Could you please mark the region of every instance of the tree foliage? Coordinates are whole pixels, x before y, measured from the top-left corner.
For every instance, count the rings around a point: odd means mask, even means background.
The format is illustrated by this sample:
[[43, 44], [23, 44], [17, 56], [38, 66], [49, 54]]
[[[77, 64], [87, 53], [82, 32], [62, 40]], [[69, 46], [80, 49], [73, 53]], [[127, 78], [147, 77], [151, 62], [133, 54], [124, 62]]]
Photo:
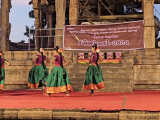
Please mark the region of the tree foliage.
[[[33, 37], [35, 33], [35, 30], [31, 30], [30, 29], [35, 29], [34, 28], [34, 26], [32, 26], [29, 28], [30, 27], [26, 25], [25, 28], [26, 26], [25, 30], [26, 28], [26, 32], [23, 34], [26, 36], [29, 38], [30, 38], [30, 43], [34, 43], [34, 38]], [[29, 30], [30, 30], [30, 36], [29, 34]], [[32, 40], [32, 38], [33, 38], [33, 39]]]
[[31, 10], [29, 13], [29, 18], [35, 18], [34, 11], [35, 10]]
[[21, 40], [20, 43], [25, 43], [25, 40]]

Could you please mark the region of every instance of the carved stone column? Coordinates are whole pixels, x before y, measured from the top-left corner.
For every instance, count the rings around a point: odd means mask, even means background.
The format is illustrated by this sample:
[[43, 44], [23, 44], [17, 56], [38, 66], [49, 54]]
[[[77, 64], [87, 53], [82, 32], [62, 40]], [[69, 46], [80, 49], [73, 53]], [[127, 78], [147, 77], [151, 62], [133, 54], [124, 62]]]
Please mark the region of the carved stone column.
[[8, 6], [6, 14], [7, 14], [7, 27], [6, 40], [6, 46], [5, 50], [8, 51], [10, 50], [10, 39], [11, 27], [11, 23], [9, 22], [9, 18], [10, 10], [12, 7], [11, 0], [8, 1]]
[[[39, 4], [38, 0], [33, 0], [33, 6], [35, 18], [35, 24], [34, 22], [35, 26], [35, 29], [40, 29], [40, 19], [38, 18], [40, 18], [39, 14], [40, 16], [39, 8]], [[40, 41], [39, 37], [35, 37], [35, 47], [38, 48], [40, 47]], [[35, 30], [37, 31], [35, 31], [35, 36], [39, 36], [40, 31]]]
[[0, 44], [1, 44], [0, 47], [0, 51], [5, 51], [5, 41], [4, 43], [5, 39], [5, 31], [6, 27], [5, 29], [6, 25], [6, 13], [5, 15], [6, 7], [5, 9], [6, 5], [6, 2], [8, 1], [2, 0], [1, 1], [1, 37], [0, 41], [1, 39]]
[[9, 50], [7, 46], [9, 43], [7, 43], [9, 40], [9, 33], [10, 35], [9, 31], [10, 27], [9, 18], [9, 14], [11, 6], [11, 1], [9, 0], [1, 0], [1, 5], [2, 3], [1, 8], [1, 12], [2, 10], [1, 15], [1, 38], [0, 45], [1, 43], [0, 48], [1, 51], [5, 51]]
[[[55, 0], [56, 12], [56, 28], [62, 28], [63, 29], [65, 24], [65, 18], [66, 4], [66, 0]], [[57, 46], [63, 47], [63, 37], [58, 36], [61, 35], [63, 35], [63, 30], [57, 30], [56, 29], [55, 44]]]
[[78, 6], [79, 0], [70, 0], [69, 11], [69, 19], [70, 25], [77, 25], [78, 23]]
[[154, 19], [154, 0], [143, 0], [142, 4], [143, 8], [144, 16], [144, 23], [145, 21], [144, 28], [144, 36], [145, 48], [155, 48], [155, 34]]
[[[55, 7], [51, 5], [51, 6], [48, 7], [48, 10], [46, 15], [47, 21], [46, 22], [47, 22], [47, 28], [50, 29], [52, 28], [52, 13], [55, 11]], [[54, 47], [53, 43], [54, 43], [53, 41], [54, 41], [54, 38], [51, 37], [47, 38], [47, 41], [46, 40], [48, 46], [45, 47], [49, 47], [49, 48]], [[53, 30], [47, 30], [47, 34], [48, 36], [52, 36], [52, 32], [53, 32]], [[49, 41], [48, 41], [49, 40]]]

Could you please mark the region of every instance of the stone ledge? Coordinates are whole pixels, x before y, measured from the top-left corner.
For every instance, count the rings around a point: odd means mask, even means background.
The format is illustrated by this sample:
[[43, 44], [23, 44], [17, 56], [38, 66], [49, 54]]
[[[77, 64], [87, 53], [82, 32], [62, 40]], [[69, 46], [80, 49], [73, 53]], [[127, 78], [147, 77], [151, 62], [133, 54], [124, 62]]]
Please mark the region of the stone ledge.
[[159, 120], [160, 116], [159, 118], [159, 114], [149, 114], [145, 113], [147, 114], [119, 114], [119, 119], [122, 120], [132, 120], [134, 119], [139, 120]]
[[20, 110], [18, 113], [18, 119], [42, 119], [45, 120], [43, 119], [51, 120], [52, 118], [52, 110], [45, 110], [41, 109], [37, 110], [38, 109], [34, 109], [30, 110]]
[[53, 120], [59, 119], [62, 120], [67, 120], [71, 119], [82, 120], [82, 119], [89, 120], [107, 119], [114, 120], [119, 120], [136, 119], [150, 119], [159, 120], [160, 118], [160, 112], [138, 111], [120, 110], [122, 111], [98, 111], [86, 112], [82, 110], [75, 109], [71, 110], [60, 110], [56, 109], [52, 110], [38, 109], [0, 109], [0, 119], [6, 119], [10, 120], [10, 119], [14, 120], [21, 119], [28, 119], [26, 120], [33, 119], [41, 119], [46, 120], [44, 119]]
[[145, 85], [147, 84], [135, 84], [134, 87], [135, 90], [145, 90], [143, 89], [147, 90], [152, 89], [154, 90], [155, 88], [155, 90], [160, 89], [160, 85], [159, 84], [155, 85], [149, 84]]
[[3, 110], [2, 116], [4, 117], [0, 117], [0, 119], [10, 119], [8, 120], [12, 119], [16, 119], [14, 120], [18, 119], [18, 110]]
[[15, 85], [11, 84], [4, 84], [4, 89], [28, 89], [28, 85], [26, 84], [13, 84]]

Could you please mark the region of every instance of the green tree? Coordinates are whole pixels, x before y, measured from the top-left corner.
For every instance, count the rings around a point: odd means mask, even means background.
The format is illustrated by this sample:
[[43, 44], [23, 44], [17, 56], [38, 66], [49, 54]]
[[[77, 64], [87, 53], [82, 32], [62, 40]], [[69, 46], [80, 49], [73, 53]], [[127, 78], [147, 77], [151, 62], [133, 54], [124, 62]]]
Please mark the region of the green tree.
[[[32, 26], [29, 28], [26, 24], [25, 28], [26, 26], [26, 32], [23, 34], [26, 36], [29, 38], [30, 38], [30, 43], [34, 43], [34, 37], [33, 37], [35, 33], [35, 30], [31, 30], [29, 29], [33, 29], [35, 27], [33, 26]], [[29, 30], [30, 30], [30, 36], [29, 34]], [[32, 40], [32, 38], [33, 38], [33, 39]]]
[[25, 43], [25, 40], [22, 40], [18, 43]]
[[29, 18], [35, 18], [34, 11], [35, 10], [31, 10], [29, 13]]
[[[46, 13], [44, 12], [42, 12], [42, 27], [43, 29], [46, 25]], [[35, 18], [34, 11], [35, 10], [31, 10], [29, 13], [29, 18]]]

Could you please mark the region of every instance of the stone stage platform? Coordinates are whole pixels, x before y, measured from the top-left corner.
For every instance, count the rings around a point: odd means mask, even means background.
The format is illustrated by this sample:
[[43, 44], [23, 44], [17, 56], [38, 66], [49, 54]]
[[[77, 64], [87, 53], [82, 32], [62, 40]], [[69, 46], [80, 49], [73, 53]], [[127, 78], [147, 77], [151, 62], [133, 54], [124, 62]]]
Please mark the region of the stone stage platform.
[[160, 97], [160, 91], [135, 91], [132, 93], [114, 93], [100, 92], [96, 92], [94, 96], [90, 96], [88, 92], [72, 92], [70, 97], [64, 97], [65, 94], [54, 94], [50, 97], [47, 97], [42, 94], [40, 90], [4, 90], [0, 95], [0, 119], [29, 119], [45, 119], [74, 120], [78, 119], [83, 120], [87, 119], [94, 120], [103, 119], [108, 120], [108, 119], [112, 120], [116, 120], [118, 119], [122, 120], [143, 119], [147, 120], [151, 119], [158, 120], [160, 119], [160, 103], [159, 105]]

